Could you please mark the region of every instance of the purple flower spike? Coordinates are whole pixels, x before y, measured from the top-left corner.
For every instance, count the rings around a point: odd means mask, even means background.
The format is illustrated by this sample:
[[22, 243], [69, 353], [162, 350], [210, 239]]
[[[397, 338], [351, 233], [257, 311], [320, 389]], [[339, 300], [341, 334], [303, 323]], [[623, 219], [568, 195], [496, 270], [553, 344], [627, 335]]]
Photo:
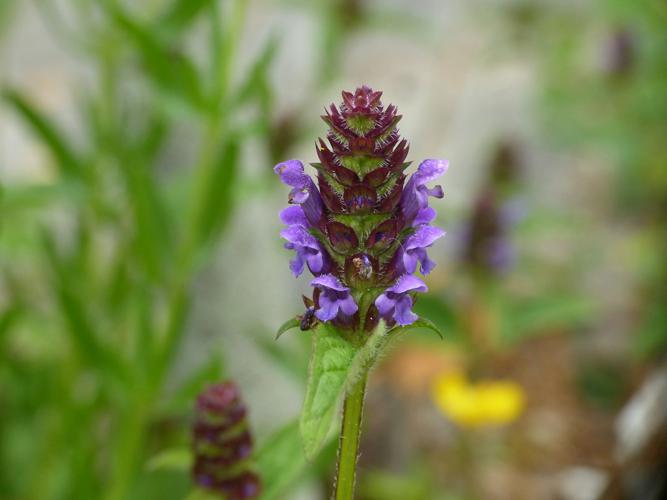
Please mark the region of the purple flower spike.
[[282, 230], [280, 234], [287, 241], [285, 248], [296, 251], [296, 256], [290, 263], [290, 268], [295, 276], [299, 276], [303, 272], [304, 264], [307, 264], [312, 273], [316, 275], [324, 271], [329, 262], [323, 252], [319, 243], [316, 238], [312, 236], [304, 226], [298, 224], [294, 224]]
[[445, 231], [436, 227], [425, 225], [421, 225], [413, 235], [409, 237], [405, 244], [402, 259], [405, 270], [409, 273], [415, 273], [418, 263], [421, 263], [420, 270], [422, 274], [428, 274], [436, 266], [435, 262], [428, 258], [426, 248], [430, 247], [435, 241], [445, 235]]
[[323, 210], [323, 206], [320, 194], [312, 179], [304, 172], [304, 167], [301, 161], [297, 160], [290, 160], [279, 164], [274, 167], [274, 172], [280, 175], [281, 181], [285, 184], [293, 188], [289, 195], [289, 202], [301, 205], [304, 213], [309, 223], [313, 226], [317, 226], [322, 218]]
[[421, 212], [428, 207], [428, 197], [431, 196], [441, 199], [444, 195], [442, 188], [438, 185], [430, 189], [426, 187], [426, 183], [431, 182], [445, 173], [448, 167], [448, 161], [444, 160], [427, 159], [420, 164], [417, 171], [411, 177], [406, 184], [400, 202], [403, 214], [408, 221], [413, 221], [416, 217], [425, 218], [432, 216], [432, 212]]
[[315, 312], [316, 317], [322, 321], [329, 321], [335, 318], [340, 314], [348, 317], [357, 312], [358, 307], [350, 293], [350, 289], [342, 284], [336, 277], [330, 274], [326, 274], [318, 277], [311, 281], [311, 285], [319, 289], [320, 293], [318, 301], [319, 308]]
[[[310, 163], [315, 170], [311, 179], [301, 161], [291, 160], [275, 165], [274, 170], [291, 190], [289, 197], [290, 206], [281, 212], [280, 218], [287, 226], [281, 234], [287, 241], [286, 247], [297, 251], [290, 268], [298, 277], [307, 265], [316, 278], [312, 283], [315, 289], [300, 320], [302, 329], [316, 328], [315, 317], [321, 322], [331, 321], [335, 328], [353, 332], [353, 336], [373, 330], [382, 315], [390, 326], [409, 324], [417, 320], [411, 309], [414, 292], [427, 290], [423, 282], [411, 276], [419, 270], [426, 275], [436, 266], [426, 252], [445, 232], [431, 225], [436, 218], [436, 211], [429, 206], [429, 197], [443, 198], [443, 189], [434, 183], [448, 168], [447, 160], [425, 159], [411, 176], [405, 175], [409, 150], [408, 141], [401, 137], [397, 126], [402, 117], [394, 105], [384, 106], [381, 101], [382, 93], [367, 86], [361, 86], [353, 92], [343, 92], [340, 105], [331, 104], [321, 117], [328, 126], [327, 136], [315, 142], [318, 163]], [[377, 298], [377, 308], [370, 300], [361, 300], [360, 296]]]
[[413, 313], [411, 309], [413, 304], [412, 297], [408, 294], [411, 292], [427, 292], [427, 286], [418, 278], [409, 274], [405, 274], [398, 279], [396, 283], [377, 298], [375, 304], [381, 317], [388, 321], [395, 320], [398, 324], [403, 326], [411, 324], [418, 319], [417, 315]]

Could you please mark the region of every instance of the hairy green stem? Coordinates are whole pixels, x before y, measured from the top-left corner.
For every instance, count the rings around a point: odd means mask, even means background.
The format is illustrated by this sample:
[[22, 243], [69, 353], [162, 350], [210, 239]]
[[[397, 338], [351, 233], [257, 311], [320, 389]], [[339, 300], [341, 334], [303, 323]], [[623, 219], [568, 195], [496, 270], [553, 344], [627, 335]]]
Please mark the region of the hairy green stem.
[[365, 372], [361, 377], [351, 388], [345, 397], [341, 431], [339, 440], [338, 457], [334, 490], [334, 500], [353, 500], [354, 494], [357, 461], [361, 430], [363, 407], [366, 385], [367, 375]]

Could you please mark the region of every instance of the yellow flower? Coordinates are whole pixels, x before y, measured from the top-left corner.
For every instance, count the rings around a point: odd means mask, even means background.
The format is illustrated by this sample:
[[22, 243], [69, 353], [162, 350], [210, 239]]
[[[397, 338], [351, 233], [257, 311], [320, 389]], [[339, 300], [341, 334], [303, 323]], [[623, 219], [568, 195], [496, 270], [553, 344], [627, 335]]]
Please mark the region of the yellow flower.
[[511, 381], [487, 381], [471, 383], [460, 373], [447, 373], [439, 376], [435, 379], [432, 389], [432, 398], [439, 409], [448, 417], [460, 426], [469, 427], [495, 426], [509, 424], [518, 418], [526, 406], [524, 393], [520, 385]]

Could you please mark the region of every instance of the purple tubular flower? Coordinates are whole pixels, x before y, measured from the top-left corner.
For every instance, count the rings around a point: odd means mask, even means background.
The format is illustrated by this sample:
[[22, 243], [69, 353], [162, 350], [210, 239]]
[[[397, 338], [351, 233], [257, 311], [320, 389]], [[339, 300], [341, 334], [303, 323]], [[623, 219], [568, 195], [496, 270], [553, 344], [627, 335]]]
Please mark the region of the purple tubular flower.
[[290, 268], [295, 276], [299, 276], [303, 272], [304, 264], [307, 264], [311, 272], [315, 275], [323, 272], [328, 264], [328, 260], [317, 239], [309, 233], [307, 229], [302, 225], [295, 223], [282, 230], [280, 234], [286, 241], [285, 248], [296, 251], [296, 255], [294, 259], [290, 261]]
[[389, 288], [375, 300], [375, 304], [381, 317], [390, 322], [394, 321], [403, 326], [411, 324], [418, 319], [417, 315], [413, 313], [411, 309], [413, 304], [412, 298], [408, 293], [415, 292], [427, 292], [427, 286], [418, 278], [409, 274], [405, 274], [399, 278], [395, 284]]
[[428, 274], [436, 266], [435, 262], [428, 258], [426, 248], [430, 247], [435, 241], [445, 235], [445, 231], [436, 227], [425, 225], [420, 225], [415, 233], [409, 237], [404, 246], [402, 261], [406, 271], [409, 273], [415, 273], [418, 263], [421, 263], [420, 270], [423, 274]]
[[315, 312], [316, 317], [322, 321], [329, 321], [334, 319], [340, 315], [344, 317], [349, 317], [357, 312], [358, 307], [350, 293], [350, 289], [342, 284], [336, 277], [330, 274], [326, 274], [318, 277], [311, 281], [311, 285], [319, 289], [318, 307]]
[[420, 215], [420, 220], [433, 216], [433, 212], [423, 212], [423, 210], [428, 208], [428, 197], [431, 196], [441, 199], [444, 195], [442, 188], [438, 185], [430, 189], [426, 187], [426, 183], [431, 182], [445, 173], [448, 167], [448, 162], [445, 160], [427, 159], [420, 164], [417, 171], [410, 178], [406, 184], [402, 194], [400, 203], [403, 215], [407, 221], [412, 222]]
[[304, 171], [304, 167], [301, 161], [295, 160], [290, 160], [279, 164], [274, 167], [274, 172], [280, 175], [281, 181], [285, 184], [293, 188], [289, 195], [289, 202], [301, 205], [306, 218], [311, 226], [317, 226], [322, 219], [323, 211], [323, 206], [320, 194], [316, 186], [312, 180]]

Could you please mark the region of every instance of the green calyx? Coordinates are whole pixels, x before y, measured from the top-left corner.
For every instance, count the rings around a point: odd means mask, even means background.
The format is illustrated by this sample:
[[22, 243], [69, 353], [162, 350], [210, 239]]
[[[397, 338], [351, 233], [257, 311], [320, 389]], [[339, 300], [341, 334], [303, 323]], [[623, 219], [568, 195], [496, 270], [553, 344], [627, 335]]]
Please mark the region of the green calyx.
[[367, 155], [365, 154], [353, 154], [351, 155], [340, 155], [340, 162], [344, 167], [357, 173], [361, 177], [383, 166], [385, 159], [381, 157]]
[[351, 214], [333, 214], [332, 219], [353, 229], [361, 245], [364, 243], [374, 228], [391, 217], [391, 213], [383, 213], [379, 214], [367, 214], [363, 215]]
[[369, 132], [375, 127], [375, 121], [372, 117], [368, 116], [360, 115], [354, 115], [347, 118], [346, 122], [349, 128], [354, 132], [359, 135], [364, 136]]

